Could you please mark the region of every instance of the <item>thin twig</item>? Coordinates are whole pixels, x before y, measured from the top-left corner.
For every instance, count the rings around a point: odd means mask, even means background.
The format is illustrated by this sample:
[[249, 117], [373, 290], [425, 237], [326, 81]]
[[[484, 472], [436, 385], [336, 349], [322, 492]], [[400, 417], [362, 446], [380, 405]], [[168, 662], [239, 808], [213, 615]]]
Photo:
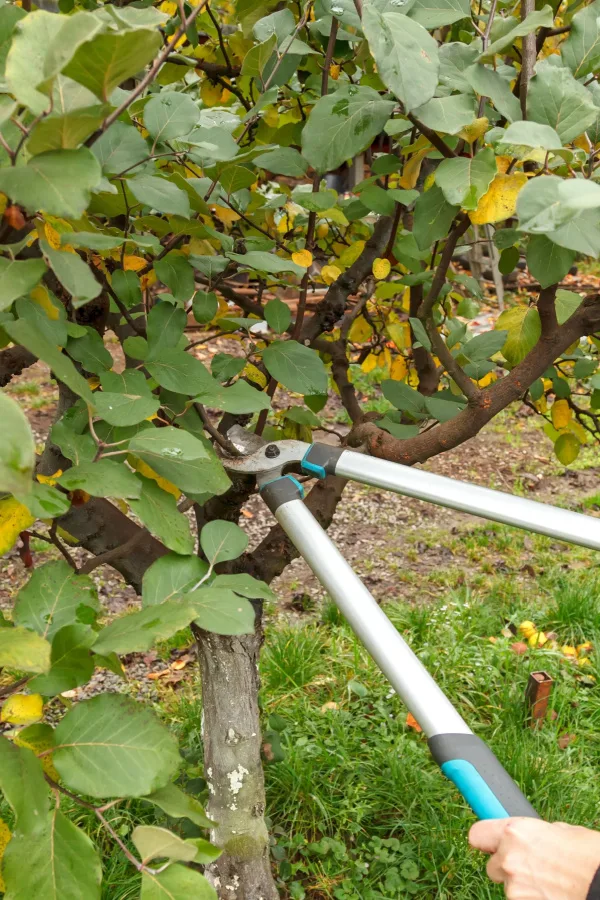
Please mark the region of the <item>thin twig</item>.
[[223, 449], [231, 456], [240, 456], [241, 453], [237, 447], [211, 423], [209, 416], [204, 406], [198, 402], [194, 402], [193, 406], [200, 417], [203, 423], [204, 428], [209, 434], [219, 445]]
[[224, 41], [221, 28], [211, 9], [209, 4], [207, 2], [206, 11], [214, 26], [217, 32], [218, 41], [224, 59], [229, 71], [231, 71], [231, 64]]
[[0, 688], [0, 698], [7, 696], [11, 694], [26, 684], [30, 676], [26, 676], [14, 682], [9, 685]]
[[90, 574], [93, 570], [102, 565], [107, 564], [116, 559], [121, 558], [133, 550], [142, 539], [148, 537], [148, 533], [145, 529], [141, 529], [121, 545], [106, 551], [98, 556], [93, 557], [82, 565], [79, 570], [80, 574]]

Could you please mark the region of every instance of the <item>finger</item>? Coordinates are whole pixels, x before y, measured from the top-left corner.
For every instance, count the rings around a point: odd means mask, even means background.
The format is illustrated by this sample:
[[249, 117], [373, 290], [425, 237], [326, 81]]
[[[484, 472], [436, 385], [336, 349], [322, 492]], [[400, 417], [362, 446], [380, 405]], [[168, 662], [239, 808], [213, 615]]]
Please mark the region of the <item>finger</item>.
[[470, 830], [468, 840], [472, 847], [488, 853], [494, 853], [497, 849], [507, 826], [511, 821], [510, 817], [505, 819], [500, 819], [482, 820], [473, 825]]
[[487, 874], [491, 881], [500, 884], [504, 884], [506, 878], [506, 874], [503, 867], [501, 855], [499, 854], [493, 854], [488, 861], [486, 868]]

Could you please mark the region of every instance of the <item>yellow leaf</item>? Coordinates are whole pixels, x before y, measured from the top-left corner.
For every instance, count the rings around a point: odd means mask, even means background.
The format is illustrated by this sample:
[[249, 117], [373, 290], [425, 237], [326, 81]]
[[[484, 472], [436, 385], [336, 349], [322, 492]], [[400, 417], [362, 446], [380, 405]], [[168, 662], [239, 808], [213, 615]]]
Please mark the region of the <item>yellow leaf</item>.
[[494, 372], [489, 372], [482, 378], [477, 381], [477, 385], [481, 388], [487, 387], [488, 386], [495, 381], [497, 377]]
[[477, 118], [469, 125], [464, 128], [459, 132], [459, 136], [469, 143], [472, 143], [484, 135], [487, 130], [489, 125], [489, 121], [487, 117], [480, 117], [482, 118]]
[[0, 193], [0, 215], [2, 215], [5, 211], [8, 205], [8, 198], [6, 194]]
[[391, 270], [391, 262], [387, 259], [381, 258], [377, 258], [373, 261], [372, 268], [372, 273], [377, 280], [381, 280], [387, 277], [387, 276]]
[[220, 102], [222, 90], [222, 85], [214, 84], [208, 80], [204, 80], [201, 85], [200, 94], [203, 104], [207, 107], [212, 107], [218, 105]]
[[[29, 749], [38, 755], [54, 747], [54, 743], [52, 737], [52, 732], [47, 725], [36, 725], [21, 730], [15, 735], [14, 740], [15, 745]], [[42, 767], [45, 773], [56, 782], [60, 782], [60, 777], [54, 766], [52, 759], [52, 754], [47, 754], [40, 759]]]
[[403, 350], [411, 346], [410, 327], [408, 323], [388, 323], [386, 327], [388, 334], [398, 349]]
[[565, 399], [557, 399], [553, 404], [551, 410], [552, 423], [557, 431], [567, 427], [572, 417], [572, 411], [567, 400]]
[[417, 182], [423, 160], [430, 150], [430, 146], [428, 145], [417, 152], [407, 161], [403, 168], [402, 173], [398, 180], [399, 186], [404, 189], [413, 189]]
[[181, 491], [173, 484], [160, 476], [149, 466], [143, 461], [136, 457], [128, 456], [128, 462], [142, 475], [155, 481], [159, 487], [171, 494], [177, 499], [181, 496]]
[[496, 156], [496, 164], [498, 172], [503, 174], [507, 171], [512, 161], [510, 157], [504, 156]]
[[362, 363], [361, 368], [363, 372], [368, 373], [372, 371], [378, 367], [378, 358], [376, 354], [370, 353]]
[[222, 206], [215, 206], [210, 208], [219, 220], [225, 225], [230, 226], [236, 221], [240, 219], [240, 215], [233, 210]]
[[250, 379], [254, 383], [263, 388], [266, 387], [267, 379], [265, 375], [252, 363], [247, 363], [242, 374]]
[[332, 79], [333, 80], [337, 81], [339, 77], [341, 69], [341, 66], [336, 64], [331, 65], [329, 70], [329, 74]]
[[51, 486], [55, 485], [58, 479], [63, 474], [63, 470], [60, 469], [51, 475], [36, 474], [36, 477], [38, 482], [42, 484], [46, 484]]
[[123, 269], [126, 271], [138, 271], [145, 267], [147, 261], [142, 257], [131, 255], [125, 255], [123, 261]]
[[59, 234], [54, 227], [47, 222], [45, 222], [44, 227], [44, 231], [45, 237], [47, 241], [51, 248], [55, 250], [59, 250], [61, 246], [61, 239]]
[[153, 269], [146, 274], [141, 276], [140, 280], [140, 284], [141, 290], [145, 290], [157, 282], [157, 277], [156, 273]]
[[401, 381], [406, 377], [408, 371], [406, 363], [402, 356], [396, 356], [394, 359], [390, 368], [390, 379]]
[[527, 177], [524, 173], [514, 172], [510, 174], [497, 174], [494, 178], [485, 194], [480, 198], [477, 208], [469, 214], [472, 224], [487, 224], [502, 221], [514, 215], [516, 208], [516, 202], [519, 193], [527, 181]]
[[172, 16], [176, 13], [178, 8], [177, 3], [172, 0], [164, 0], [159, 6], [159, 10], [167, 15]]
[[525, 638], [529, 638], [536, 633], [536, 627], [534, 623], [528, 620], [527, 620], [518, 625], [518, 630]]
[[0, 893], [5, 892], [6, 888], [4, 880], [1, 871], [2, 859], [6, 848], [12, 836], [11, 832], [7, 824], [0, 818]]
[[588, 154], [590, 153], [593, 147], [586, 133], [585, 132], [574, 140], [574, 146]]
[[45, 286], [40, 284], [33, 289], [30, 293], [30, 296], [33, 301], [43, 309], [49, 319], [56, 321], [59, 319], [59, 309], [53, 303]]
[[59, 526], [56, 531], [57, 535], [63, 540], [70, 545], [77, 545], [79, 542], [78, 538], [75, 537], [63, 528]]
[[13, 547], [19, 536], [20, 532], [24, 531], [32, 525], [35, 521], [35, 517], [33, 517], [27, 508], [12, 496], [0, 499], [0, 555], [4, 554]]
[[577, 457], [581, 448], [581, 445], [575, 434], [568, 431], [559, 435], [554, 445], [554, 452], [561, 463], [566, 466], [571, 464]]
[[304, 268], [308, 268], [312, 264], [313, 260], [312, 254], [309, 250], [305, 249], [292, 253], [292, 260], [295, 264], [300, 266]]
[[328, 285], [332, 284], [334, 282], [339, 278], [342, 273], [341, 269], [334, 265], [327, 265], [322, 268], [320, 275], [323, 281]]
[[39, 694], [33, 694], [29, 695], [16, 693], [9, 697], [3, 705], [0, 714], [0, 721], [18, 725], [28, 725], [38, 721], [42, 718], [43, 710], [43, 697]]
[[355, 240], [350, 246], [342, 248], [339, 257], [339, 262], [345, 266], [350, 266], [357, 260], [363, 251], [366, 243], [364, 240]]
[[353, 342], [362, 343], [367, 342], [373, 333], [372, 327], [363, 316], [358, 316], [352, 324], [348, 334], [349, 340]]

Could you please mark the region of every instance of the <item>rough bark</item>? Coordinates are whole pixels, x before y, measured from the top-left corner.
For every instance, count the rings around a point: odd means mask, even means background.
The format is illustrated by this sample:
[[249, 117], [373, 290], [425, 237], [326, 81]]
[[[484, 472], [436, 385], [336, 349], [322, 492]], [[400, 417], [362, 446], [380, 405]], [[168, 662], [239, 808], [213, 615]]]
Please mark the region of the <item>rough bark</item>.
[[[423, 345], [413, 348], [412, 352], [415, 365], [419, 378], [419, 384], [418, 389], [420, 393], [429, 397], [437, 391], [441, 373], [436, 365], [432, 355]], [[416, 317], [423, 299], [423, 286], [419, 284], [410, 287], [410, 317]], [[413, 342], [416, 340], [411, 328]]]
[[19, 375], [26, 368], [34, 364], [38, 360], [35, 356], [23, 347], [19, 345], [15, 345], [0, 352], [0, 387], [6, 386], [11, 380], [15, 376]]
[[259, 681], [258, 663], [262, 634], [259, 625], [253, 635], [227, 636], [196, 630], [201, 669], [205, 774], [209, 790], [208, 815], [218, 823], [211, 831], [211, 841], [224, 850], [223, 854], [205, 873], [221, 900], [275, 900], [279, 896], [271, 870], [268, 831], [264, 820], [265, 802], [264, 782], [261, 758], [261, 737], [258, 701]]

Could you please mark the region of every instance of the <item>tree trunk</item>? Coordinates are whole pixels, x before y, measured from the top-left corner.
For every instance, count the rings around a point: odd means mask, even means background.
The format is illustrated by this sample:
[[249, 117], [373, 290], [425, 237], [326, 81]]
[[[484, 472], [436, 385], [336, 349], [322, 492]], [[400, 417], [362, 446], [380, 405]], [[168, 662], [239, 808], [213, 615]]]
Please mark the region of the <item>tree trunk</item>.
[[208, 814], [217, 824], [211, 833], [211, 841], [224, 850], [223, 855], [207, 869], [206, 874], [221, 900], [276, 900], [279, 896], [271, 871], [268, 832], [264, 819], [265, 801], [258, 700], [259, 680], [258, 664], [262, 633], [258, 625], [255, 634], [238, 636], [224, 636], [199, 630], [195, 631], [199, 649], [202, 683], [203, 729], [205, 773], [209, 791]]

